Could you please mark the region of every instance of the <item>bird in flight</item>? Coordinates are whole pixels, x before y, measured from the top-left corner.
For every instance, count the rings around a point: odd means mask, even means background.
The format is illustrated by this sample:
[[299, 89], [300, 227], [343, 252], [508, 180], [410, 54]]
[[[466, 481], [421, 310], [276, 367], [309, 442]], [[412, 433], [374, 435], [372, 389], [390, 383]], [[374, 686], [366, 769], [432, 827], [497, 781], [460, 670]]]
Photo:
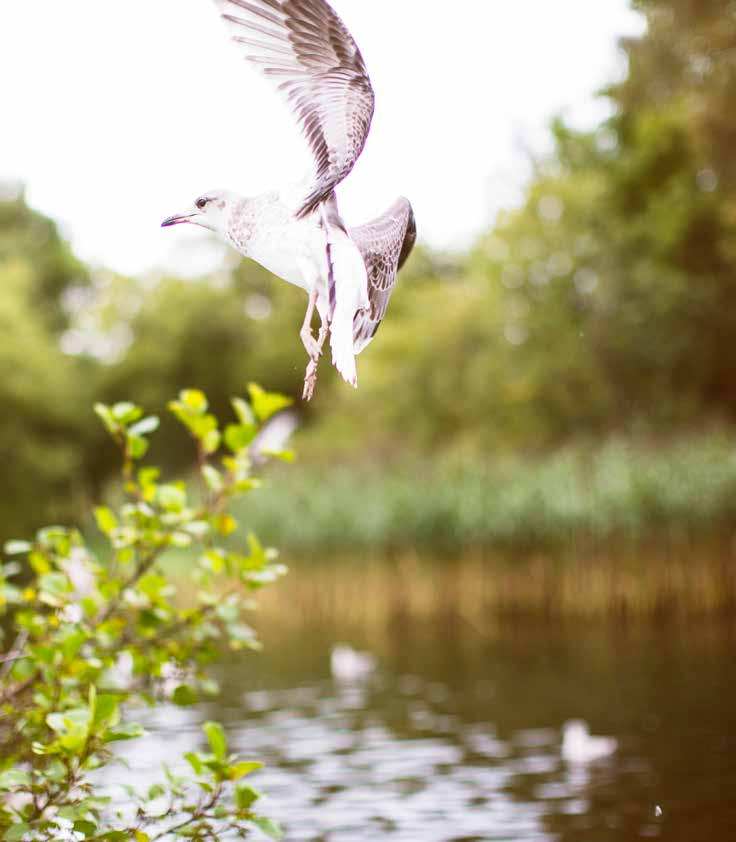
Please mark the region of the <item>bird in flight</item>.
[[[372, 341], [384, 317], [398, 273], [411, 252], [417, 236], [412, 206], [406, 198], [398, 198], [382, 216], [359, 227], [349, 228], [339, 213], [335, 189], [351, 172], [364, 147], [374, 114], [375, 96], [360, 50], [340, 18], [325, 0], [214, 0], [238, 50], [271, 81], [290, 107], [306, 139], [314, 159], [314, 171], [304, 184], [273, 190], [250, 199], [222, 189], [203, 194], [186, 212], [164, 220], [163, 227], [189, 223], [214, 231], [240, 253], [308, 293], [308, 305], [300, 336], [309, 357], [303, 399], [311, 400], [316, 386], [318, 365], [328, 336], [334, 365], [345, 381], [357, 388], [356, 356]], [[315, 309], [322, 322], [316, 339], [312, 326]]]

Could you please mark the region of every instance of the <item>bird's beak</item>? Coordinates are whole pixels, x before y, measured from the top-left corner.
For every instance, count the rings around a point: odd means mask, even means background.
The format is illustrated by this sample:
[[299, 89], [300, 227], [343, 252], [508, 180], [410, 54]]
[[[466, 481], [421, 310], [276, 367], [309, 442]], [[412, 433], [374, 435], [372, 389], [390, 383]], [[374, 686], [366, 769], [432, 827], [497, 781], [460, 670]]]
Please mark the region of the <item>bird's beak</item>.
[[175, 225], [187, 223], [191, 221], [195, 217], [199, 214], [184, 214], [182, 215], [176, 215], [169, 217], [163, 221], [161, 227], [170, 227]]

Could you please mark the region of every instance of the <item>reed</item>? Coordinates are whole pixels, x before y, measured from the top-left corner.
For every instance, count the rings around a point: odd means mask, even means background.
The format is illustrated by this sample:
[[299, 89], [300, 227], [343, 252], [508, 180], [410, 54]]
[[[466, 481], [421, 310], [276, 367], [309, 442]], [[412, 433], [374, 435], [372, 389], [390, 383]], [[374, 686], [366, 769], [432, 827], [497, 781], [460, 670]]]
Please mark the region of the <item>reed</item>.
[[724, 436], [702, 436], [656, 448], [634, 447], [616, 440], [595, 449], [576, 446], [536, 460], [480, 459], [465, 463], [417, 459], [377, 466], [328, 464], [289, 469], [288, 477], [277, 471], [271, 475], [269, 487], [248, 499], [244, 516], [255, 531], [291, 556], [317, 559], [412, 554], [453, 558], [479, 552], [530, 554], [541, 552], [585, 559], [615, 550], [633, 552], [651, 546], [682, 549], [714, 540], [729, 541], [736, 525], [736, 447]]
[[310, 624], [388, 628], [397, 622], [422, 620], [470, 625], [484, 633], [505, 618], [606, 621], [685, 620], [736, 616], [736, 450], [725, 436], [702, 436], [656, 448], [635, 448], [615, 440], [598, 449], [570, 448], [542, 459], [465, 463], [414, 461], [382, 468], [358, 466], [309, 466], [271, 474], [268, 488], [248, 497], [241, 515], [245, 523], [270, 544], [279, 548], [292, 573], [262, 600], [262, 619], [287, 626]]

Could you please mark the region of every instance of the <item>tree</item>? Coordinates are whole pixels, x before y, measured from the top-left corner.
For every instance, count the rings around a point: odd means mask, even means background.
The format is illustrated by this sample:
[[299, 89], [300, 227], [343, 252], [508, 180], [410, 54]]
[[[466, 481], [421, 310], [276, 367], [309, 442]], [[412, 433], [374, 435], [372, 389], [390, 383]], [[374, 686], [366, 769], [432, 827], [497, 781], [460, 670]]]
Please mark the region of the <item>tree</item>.
[[60, 351], [60, 334], [68, 318], [63, 301], [70, 289], [87, 282], [87, 271], [72, 256], [53, 223], [28, 208], [21, 193], [0, 204], [0, 335], [0, 457], [3, 467], [4, 491], [0, 505], [0, 536], [7, 536], [6, 527], [11, 523], [15, 529], [36, 528], [48, 518], [63, 519], [75, 513], [83, 491], [82, 454], [89, 427], [80, 408], [91, 400], [88, 381], [75, 361]]

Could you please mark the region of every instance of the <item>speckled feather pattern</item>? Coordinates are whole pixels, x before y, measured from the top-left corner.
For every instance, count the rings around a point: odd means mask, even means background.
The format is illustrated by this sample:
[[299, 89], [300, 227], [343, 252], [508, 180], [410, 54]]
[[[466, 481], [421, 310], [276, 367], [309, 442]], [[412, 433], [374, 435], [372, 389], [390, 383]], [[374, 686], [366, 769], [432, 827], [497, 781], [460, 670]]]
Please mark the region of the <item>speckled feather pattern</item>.
[[231, 213], [227, 228], [226, 235], [236, 250], [242, 254], [247, 254], [252, 237], [257, 225], [257, 214], [253, 203], [244, 198], [236, 204]]
[[360, 227], [349, 230], [349, 234], [358, 247], [366, 266], [368, 281], [368, 294], [370, 305], [369, 310], [361, 310], [355, 315], [354, 326], [355, 353], [360, 353], [373, 339], [386, 313], [399, 270], [410, 254], [416, 239], [416, 228], [412, 207], [407, 199], [401, 198], [382, 216]]

